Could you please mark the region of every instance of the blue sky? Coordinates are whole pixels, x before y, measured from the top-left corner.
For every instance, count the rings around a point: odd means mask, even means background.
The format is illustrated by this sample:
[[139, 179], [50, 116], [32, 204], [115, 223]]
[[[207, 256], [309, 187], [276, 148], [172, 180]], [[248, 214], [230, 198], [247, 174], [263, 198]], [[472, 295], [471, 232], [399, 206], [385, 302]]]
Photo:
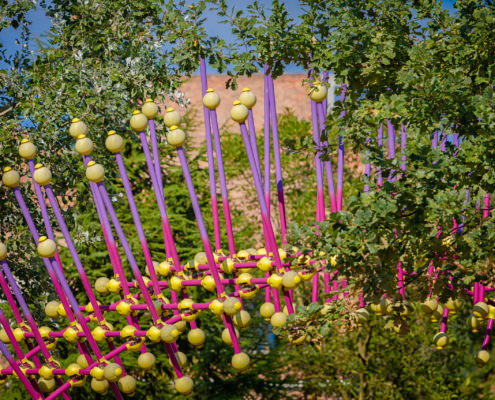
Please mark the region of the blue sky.
[[[32, 36], [32, 41], [37, 38], [42, 39], [44, 34], [46, 34], [50, 28], [51, 24], [50, 18], [46, 16], [43, 10], [37, 10], [30, 13], [29, 18], [32, 22], [31, 28]], [[227, 25], [219, 23], [219, 17], [213, 12], [208, 12], [206, 26], [211, 35], [221, 37], [228, 41], [233, 39], [230, 29]], [[10, 27], [0, 32], [0, 41], [8, 52], [14, 52], [17, 47], [15, 40], [19, 37], [19, 33]], [[289, 13], [296, 21], [301, 13], [298, 0], [284, 0]], [[452, 10], [455, 0], [444, 0], [443, 2], [446, 9]], [[247, 1], [231, 0], [227, 0], [238, 8], [240, 4], [247, 4]], [[293, 66], [289, 66], [286, 71], [287, 73], [303, 72]], [[268, 8], [271, 4], [271, 0], [260, 0], [258, 2]], [[31, 48], [35, 49], [35, 45], [33, 41]], [[0, 68], [3, 66], [0, 63]]]

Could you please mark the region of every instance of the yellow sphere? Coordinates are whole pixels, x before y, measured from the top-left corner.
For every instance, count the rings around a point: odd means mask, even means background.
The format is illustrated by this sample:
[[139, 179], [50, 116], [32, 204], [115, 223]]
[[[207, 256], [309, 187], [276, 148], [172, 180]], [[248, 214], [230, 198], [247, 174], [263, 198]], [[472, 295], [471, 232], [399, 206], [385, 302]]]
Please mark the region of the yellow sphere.
[[250, 314], [246, 311], [245, 310], [241, 310], [238, 314], [236, 314], [233, 318], [234, 323], [241, 328], [246, 328], [249, 323], [251, 319], [251, 318]]
[[179, 126], [182, 121], [182, 119], [181, 114], [171, 107], [167, 108], [167, 109], [163, 119], [166, 126], [170, 128], [170, 127], [175, 126]]
[[20, 178], [20, 173], [15, 170], [13, 170], [9, 167], [5, 167], [3, 171], [4, 171], [2, 178], [2, 181], [5, 186], [12, 188], [16, 188], [19, 184]]
[[86, 175], [87, 179], [93, 182], [97, 183], [103, 181], [105, 173], [103, 166], [93, 161], [90, 161], [87, 165], [86, 171]]
[[272, 268], [273, 268], [271, 259], [267, 257], [263, 257], [257, 262], [257, 266], [261, 271], [266, 272], [268, 272], [272, 270]]
[[479, 302], [474, 305], [473, 310], [473, 315], [480, 320], [481, 320], [485, 319], [488, 315], [489, 311], [489, 309], [488, 305], [484, 302]]
[[93, 151], [94, 147], [93, 141], [89, 138], [83, 135], [82, 135], [78, 137], [78, 138], [75, 145], [75, 150], [81, 155], [89, 155]]
[[57, 246], [53, 240], [49, 239], [45, 236], [41, 236], [39, 239], [39, 243], [37, 247], [38, 254], [42, 257], [46, 258], [50, 258], [54, 256], [57, 250]]
[[227, 258], [222, 262], [221, 267], [224, 273], [228, 274], [232, 274], [234, 272], [235, 268], [233, 260], [229, 258]]
[[214, 110], [219, 106], [220, 102], [220, 98], [218, 94], [212, 89], [207, 89], [207, 93], [204, 95], [203, 100], [203, 105], [209, 109]]
[[194, 387], [194, 383], [192, 379], [191, 378], [187, 376], [182, 376], [184, 377], [178, 378], [175, 382], [175, 389], [180, 393], [184, 395], [188, 395], [192, 392]]
[[[228, 345], [232, 345], [232, 338], [228, 329], [226, 328], [224, 329], [223, 330], [221, 336], [223, 342]], [[235, 329], [234, 327], [235, 334], [238, 339], [239, 337], [239, 332], [236, 327]]]
[[95, 282], [95, 289], [98, 293], [102, 294], [106, 294], [108, 293], [108, 289], [107, 284], [108, 286], [109, 279], [105, 277], [99, 277]]
[[476, 364], [480, 367], [482, 367], [488, 363], [490, 359], [490, 354], [488, 351], [484, 350], [481, 350], [476, 354], [475, 359]]
[[248, 108], [242, 104], [238, 101], [234, 101], [234, 104], [230, 112], [231, 118], [236, 122], [241, 123], [245, 122], [248, 117], [249, 113]]
[[249, 109], [253, 107], [256, 103], [256, 98], [255, 93], [251, 92], [249, 88], [244, 88], [240, 96], [239, 97], [239, 101], [245, 106]]
[[242, 307], [241, 303], [239, 299], [235, 297], [228, 297], [223, 303], [223, 310], [225, 314], [232, 316], [236, 314], [240, 311]]
[[421, 304], [422, 310], [427, 314], [431, 314], [437, 309], [438, 305], [438, 304], [437, 300], [430, 298], [425, 301], [425, 302]]
[[173, 324], [177, 329], [179, 332], [179, 333], [183, 332], [186, 328], [187, 324], [185, 320], [181, 320]]
[[462, 301], [458, 299], [449, 298], [446, 304], [445, 305], [449, 310], [451, 314], [456, 314], [459, 309], [460, 309], [462, 305]]
[[172, 126], [167, 134], [167, 141], [170, 145], [175, 147], [179, 147], [183, 146], [186, 140], [186, 136], [184, 131], [180, 129], [176, 126]]
[[218, 315], [222, 314], [223, 312], [223, 303], [216, 299], [214, 299], [209, 305], [209, 309], [213, 314]]
[[5, 259], [7, 255], [7, 248], [5, 244], [1, 242], [0, 243], [0, 261]]
[[161, 328], [160, 332], [160, 336], [162, 340], [166, 343], [172, 343], [176, 341], [180, 334], [180, 332], [175, 325], [171, 325], [167, 324]]
[[107, 393], [109, 388], [109, 383], [107, 379], [99, 380], [95, 378], [94, 377], [91, 381], [91, 389], [95, 392], [99, 394], [103, 395]]
[[48, 394], [52, 392], [53, 392], [56, 386], [56, 383], [54, 378], [49, 379], [41, 378], [38, 380], [38, 384], [43, 394]]
[[113, 153], [116, 153], [121, 152], [124, 146], [124, 139], [113, 130], [112, 130], [108, 132], [108, 135], [105, 141], [105, 145], [107, 149], [108, 150]]
[[273, 303], [269, 302], [265, 302], [260, 308], [260, 313], [263, 318], [267, 321], [269, 321], [272, 316], [275, 312], [275, 307]]
[[155, 119], [158, 114], [159, 110], [158, 106], [154, 103], [152, 99], [147, 99], [145, 103], [143, 105], [141, 110], [144, 115], [149, 119]]
[[118, 387], [121, 392], [129, 395], [134, 393], [136, 389], [136, 380], [132, 376], [128, 375], [127, 376], [120, 378], [118, 382]]
[[138, 366], [143, 369], [143, 370], [148, 371], [152, 370], [156, 362], [156, 358], [152, 353], [148, 352], [144, 353], [142, 353], [138, 358]]
[[446, 347], [449, 342], [449, 338], [448, 337], [445, 333], [441, 332], [439, 332], [434, 336], [433, 341], [435, 345], [438, 350], [442, 349], [445, 347]]
[[285, 288], [289, 289], [293, 289], [296, 288], [301, 281], [301, 279], [296, 271], [291, 270], [286, 272], [285, 272], [282, 278], [282, 284]]
[[19, 147], [18, 151], [20, 156], [25, 159], [29, 160], [33, 159], [36, 155], [37, 149], [35, 145], [27, 139], [23, 139], [20, 146]]
[[88, 129], [85, 123], [77, 118], [74, 118], [71, 123], [69, 131], [70, 135], [74, 138], [78, 138], [81, 135], [87, 135], [88, 131]]
[[206, 275], [201, 281], [201, 286], [205, 289], [209, 291], [214, 291], [216, 287], [214, 279], [211, 275]]
[[203, 330], [199, 328], [195, 328], [197, 329], [193, 329], [189, 332], [187, 337], [189, 342], [190, 343], [195, 346], [198, 347], [202, 346], [205, 342], [206, 336]]
[[165, 261], [163, 262], [161, 262], [156, 269], [156, 272], [161, 276], [167, 276], [170, 274], [170, 270], [171, 266], [169, 262]]
[[0, 342], [1, 340], [4, 344], [8, 344], [10, 343], [10, 339], [9, 339], [7, 334], [5, 330], [6, 329], [2, 329], [4, 328], [0, 329]]
[[61, 303], [59, 303], [57, 308], [57, 312], [59, 316], [64, 317], [66, 317], [66, 311], [63, 304]]
[[112, 293], [116, 293], [120, 292], [121, 288], [121, 284], [120, 281], [117, 280], [112, 278], [113, 279], [108, 280], [107, 285], [108, 291], [110, 291]]
[[81, 368], [88, 368], [89, 365], [85, 355], [83, 354], [81, 354], [77, 357], [76, 362]]
[[270, 320], [271, 324], [275, 327], [281, 327], [285, 325], [286, 324], [287, 316], [282, 312], [277, 312], [273, 314]]
[[241, 352], [236, 354], [232, 357], [232, 364], [233, 368], [239, 371], [243, 371], [247, 369], [249, 366], [250, 361], [250, 357], [245, 353]]
[[51, 182], [52, 178], [52, 174], [49, 168], [43, 166], [42, 167], [40, 163], [35, 166], [35, 170], [33, 176], [34, 181], [38, 184], [42, 186], [49, 185]]
[[58, 308], [61, 303], [60, 303], [56, 301], [51, 301], [45, 305], [45, 313], [49, 318], [53, 318], [54, 319], [59, 317]]
[[132, 129], [137, 132], [140, 132], [145, 131], [148, 124], [148, 118], [142, 113], [136, 110], [137, 111], [134, 111], [132, 116], [130, 120], [130, 124]]
[[316, 102], [322, 102], [326, 99], [327, 95], [327, 90], [326, 86], [322, 84], [318, 81], [315, 81], [313, 86], [308, 89], [308, 93], [311, 99]]
[[[187, 357], [183, 352], [177, 351], [179, 352], [174, 353], [175, 358], [181, 368], [185, 367], [187, 364]], [[170, 359], [169, 358], [169, 363], [172, 367], [172, 363]]]
[[111, 382], [116, 382], [122, 374], [122, 369], [119, 364], [115, 363], [109, 363], [111, 364], [107, 364], [104, 368], [104, 378]]
[[475, 316], [471, 314], [468, 318], [467, 322], [469, 327], [471, 328], [473, 332], [479, 332], [477, 331], [481, 328], [482, 322], [478, 320]]

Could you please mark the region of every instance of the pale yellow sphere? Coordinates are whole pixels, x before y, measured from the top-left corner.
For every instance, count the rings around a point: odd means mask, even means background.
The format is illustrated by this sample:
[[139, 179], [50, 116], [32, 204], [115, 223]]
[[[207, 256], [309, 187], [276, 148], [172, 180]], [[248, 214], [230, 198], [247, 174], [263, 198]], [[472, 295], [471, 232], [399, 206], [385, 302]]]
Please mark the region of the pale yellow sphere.
[[20, 156], [26, 160], [30, 160], [34, 158], [36, 154], [37, 150], [36, 146], [31, 142], [27, 139], [23, 139], [20, 146], [19, 147], [18, 151]]
[[95, 289], [98, 293], [103, 294], [107, 294], [109, 290], [107, 284], [108, 286], [109, 279], [105, 277], [99, 277], [95, 282]]
[[130, 375], [126, 375], [126, 376], [119, 379], [118, 383], [118, 387], [119, 389], [122, 393], [130, 395], [134, 393], [136, 389], [136, 382], [135, 378]]
[[5, 259], [7, 254], [7, 248], [5, 244], [1, 242], [0, 243], [0, 261]]
[[152, 99], [147, 99], [145, 103], [143, 105], [141, 110], [144, 115], [149, 119], [155, 119], [158, 114], [159, 110], [158, 106], [154, 103]]
[[186, 136], [184, 132], [176, 126], [172, 126], [167, 134], [167, 140], [169, 144], [177, 148], [183, 146], [186, 140]]
[[45, 314], [50, 318], [57, 318], [59, 317], [58, 308], [60, 304], [58, 301], [49, 301], [45, 306]]
[[8, 187], [13, 188], [17, 187], [19, 185], [20, 177], [20, 173], [15, 170], [13, 170], [9, 167], [5, 167], [2, 179], [3, 184]]
[[275, 327], [281, 327], [285, 325], [287, 318], [287, 316], [282, 312], [277, 312], [273, 314], [270, 320], [271, 324]]
[[87, 135], [88, 131], [88, 129], [85, 123], [77, 118], [74, 118], [71, 123], [69, 131], [70, 135], [74, 138], [78, 138], [81, 135]]
[[137, 362], [139, 367], [146, 371], [150, 371], [154, 366], [156, 362], [156, 358], [152, 353], [148, 352], [144, 353], [142, 353], [138, 358]]
[[194, 387], [194, 383], [192, 379], [191, 378], [187, 376], [182, 376], [184, 377], [178, 378], [175, 382], [175, 389], [180, 393], [184, 395], [188, 395], [188, 394], [192, 393]]
[[85, 355], [83, 354], [81, 354], [77, 357], [76, 362], [81, 368], [87, 368], [89, 365]]
[[0, 341], [5, 344], [9, 344], [10, 343], [10, 339], [9, 339], [7, 334], [4, 328], [0, 329]]
[[78, 137], [78, 138], [75, 145], [75, 150], [81, 155], [89, 155], [93, 151], [94, 147], [93, 141], [89, 138], [83, 135], [82, 135]]
[[247, 369], [249, 366], [250, 361], [250, 357], [245, 353], [241, 352], [236, 354], [232, 357], [232, 364], [233, 368], [239, 371], [243, 371]]
[[245, 122], [248, 117], [249, 113], [249, 112], [248, 108], [239, 101], [234, 101], [234, 104], [230, 112], [231, 118], [236, 122], [241, 123]]
[[[232, 345], [232, 338], [230, 334], [230, 331], [226, 328], [224, 329], [223, 330], [221, 336], [223, 342], [228, 345]], [[234, 327], [235, 334], [238, 339], [239, 337], [239, 332], [236, 327], [235, 329]]]
[[251, 92], [249, 88], [244, 88], [240, 96], [239, 97], [239, 101], [245, 106], [249, 109], [251, 109], [255, 105], [257, 100], [255, 94]]
[[49, 168], [45, 167], [40, 164], [35, 165], [35, 170], [33, 176], [34, 181], [38, 184], [42, 186], [49, 185], [51, 182], [52, 178], [52, 174]]
[[107, 364], [104, 368], [104, 377], [111, 382], [116, 382], [122, 374], [122, 369], [119, 364], [115, 363], [109, 363], [111, 364]]
[[434, 336], [433, 341], [437, 349], [439, 350], [445, 347], [449, 343], [449, 339], [447, 335], [441, 331]]
[[130, 120], [130, 124], [132, 129], [137, 132], [141, 132], [145, 130], [148, 124], [148, 118], [142, 113], [137, 110], [135, 111], [134, 111], [132, 116]]
[[[178, 363], [181, 368], [185, 367], [187, 364], [187, 356], [182, 352], [179, 351], [173, 354]], [[169, 363], [172, 367], [172, 363], [169, 357]]]
[[86, 175], [87, 179], [93, 182], [97, 183], [103, 181], [105, 172], [103, 166], [93, 161], [91, 161], [87, 164]]
[[240, 311], [242, 307], [241, 303], [239, 299], [235, 297], [228, 297], [223, 303], [223, 310], [225, 314], [232, 316], [236, 314]]
[[266, 320], [269, 320], [271, 317], [275, 312], [275, 307], [273, 303], [269, 302], [265, 302], [260, 308], [260, 313], [262, 317]]
[[40, 378], [39, 377], [38, 384], [43, 394], [48, 394], [54, 391], [55, 387], [56, 387], [56, 383], [54, 378], [50, 379]]
[[282, 278], [282, 284], [285, 288], [289, 289], [293, 289], [297, 287], [301, 280], [301, 279], [296, 271], [291, 270], [286, 272], [285, 272]]
[[475, 360], [476, 364], [480, 367], [482, 367], [488, 363], [490, 359], [490, 354], [488, 351], [484, 350], [480, 350], [475, 356]]
[[108, 380], [104, 379], [100, 380], [93, 378], [91, 381], [91, 389], [95, 392], [99, 394], [103, 395], [107, 393], [109, 388], [109, 384]]
[[203, 100], [203, 105], [209, 109], [214, 110], [219, 106], [220, 102], [220, 98], [218, 94], [212, 89], [207, 89], [207, 93], [204, 95]]
[[113, 130], [112, 130], [108, 132], [108, 135], [106, 139], [105, 144], [106, 147], [110, 152], [115, 153], [121, 152], [124, 146], [124, 139]]
[[187, 337], [189, 342], [190, 343], [195, 346], [198, 347], [202, 346], [205, 342], [206, 336], [203, 330], [199, 328], [195, 328], [197, 329], [193, 329], [189, 332]]
[[49, 239], [45, 236], [41, 236], [39, 239], [39, 243], [37, 247], [38, 254], [42, 257], [46, 258], [50, 258], [54, 256], [57, 250], [57, 246], [53, 240]]
[[315, 81], [313, 86], [308, 89], [308, 92], [311, 99], [316, 102], [322, 102], [326, 99], [327, 95], [327, 89], [325, 85], [320, 83], [319, 81]]
[[251, 319], [251, 318], [250, 314], [246, 311], [245, 310], [241, 310], [238, 314], [236, 314], [233, 318], [234, 323], [241, 328], [246, 328], [249, 323]]
[[182, 117], [180, 113], [176, 111], [173, 107], [168, 107], [165, 114], [163, 120], [166, 126], [170, 128], [170, 127], [175, 126], [179, 126], [182, 121]]

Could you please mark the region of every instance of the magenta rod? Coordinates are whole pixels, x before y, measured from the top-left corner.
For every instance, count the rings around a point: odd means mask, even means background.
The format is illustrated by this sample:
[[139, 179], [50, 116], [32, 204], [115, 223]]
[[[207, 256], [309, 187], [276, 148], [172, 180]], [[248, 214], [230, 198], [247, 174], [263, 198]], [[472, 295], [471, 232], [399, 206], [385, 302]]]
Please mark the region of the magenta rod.
[[[383, 147], [383, 124], [380, 124], [379, 129], [378, 127], [377, 141], [378, 147], [381, 148]], [[377, 168], [377, 183], [378, 187], [384, 186], [383, 185], [383, 180], [381, 168]]]
[[163, 197], [163, 182], [158, 145], [156, 130], [155, 120], [150, 118], [148, 122], [150, 133], [150, 140], [152, 148], [154, 167], [154, 171], [157, 178], [159, 189], [160, 187], [160, 192]]
[[317, 192], [316, 219], [318, 221], [323, 221], [325, 218], [324, 188], [323, 183], [323, 171], [322, 162], [320, 158], [320, 141], [317, 110], [316, 102], [312, 100], [311, 103], [312, 120], [313, 132], [313, 139], [315, 143], [315, 158], [316, 170]]
[[230, 209], [225, 173], [222, 152], [221, 143], [218, 125], [216, 110], [211, 110], [210, 114], [213, 132], [217, 162], [222, 198], [227, 235], [230, 255], [235, 254], [235, 247]]
[[144, 232], [139, 214], [134, 198], [121, 153], [119, 152], [114, 154], [115, 155], [119, 171], [125, 191], [128, 203], [134, 223], [146, 262], [155, 294], [157, 296], [161, 296], [161, 291], [158, 283], [150, 252]]
[[[327, 182], [329, 193], [331, 207], [331, 211], [334, 212], [338, 211], [337, 204], [337, 198], [335, 194], [335, 190], [331, 160], [329, 159], [323, 163], [326, 172], [327, 178]], [[321, 136], [325, 130], [325, 118], [322, 103], [316, 103], [316, 107], [319, 123], [319, 141]], [[328, 142], [326, 141], [322, 143], [318, 142], [318, 143], [324, 146], [328, 146]]]
[[259, 151], [258, 151], [256, 131], [254, 121], [253, 111], [252, 108], [249, 108], [248, 123], [250, 142], [256, 166], [257, 171], [259, 172], [260, 178], [262, 180], [261, 173], [259, 155]]
[[[252, 173], [253, 178], [260, 205], [262, 221], [264, 221], [265, 235], [268, 239], [268, 244], [271, 246], [276, 265], [279, 272], [283, 271], [283, 269], [272, 225], [267, 214], [267, 209], [266, 204], [263, 198], [263, 188], [255, 169], [254, 158], [252, 153], [247, 130], [245, 123], [239, 123], [240, 127]], [[284, 290], [284, 297], [289, 314], [294, 313], [293, 308], [289, 293]]]
[[[388, 142], [388, 159], [395, 159], [396, 155], [395, 148], [395, 139], [396, 137], [395, 133], [395, 129], [391, 121], [387, 120]], [[393, 183], [396, 179], [396, 171], [393, 169], [391, 169], [389, 174], [388, 181]]]
[[275, 169], [276, 175], [279, 209], [280, 225], [282, 244], [287, 244], [286, 235], [286, 217], [285, 202], [283, 186], [283, 179], [281, 166], [279, 137], [275, 98], [274, 87], [274, 83], [271, 74], [268, 78], [269, 91], [270, 111], [270, 116], [272, 132]]
[[[215, 169], [215, 164], [214, 160], [210, 119], [210, 110], [203, 105], [203, 110], [207, 152], [209, 175], [210, 189], [212, 208], [213, 223], [214, 229], [215, 248], [218, 253], [221, 249], [221, 244], [220, 227], [218, 213], [218, 204], [216, 188]], [[200, 56], [200, 71], [202, 91], [203, 97], [206, 93], [207, 85], [206, 64], [203, 58]]]
[[[339, 140], [337, 170], [337, 202], [336, 206], [338, 211], [342, 211], [343, 195], [343, 188], [344, 166], [344, 145], [342, 135], [339, 135]], [[347, 85], [343, 83], [340, 98], [343, 107], [343, 111], [341, 113], [339, 117], [342, 118], [344, 117], [346, 113], [344, 103], [347, 89]]]
[[270, 186], [271, 181], [270, 164], [270, 105], [269, 96], [268, 71], [268, 67], [265, 63], [264, 70], [264, 178], [264, 196], [269, 218], [270, 216], [270, 210], [271, 206], [270, 195]]
[[[177, 152], [181, 165], [196, 219], [208, 263], [210, 270], [215, 282], [217, 294], [222, 295], [225, 291], [224, 287], [220, 279], [209, 239], [207, 233], [202, 214], [197, 197], [190, 173], [184, 149], [182, 146], [177, 148]], [[223, 315], [224, 324], [229, 331], [233, 346], [236, 353], [240, 352], [237, 336], [236, 336], [230, 316]]]

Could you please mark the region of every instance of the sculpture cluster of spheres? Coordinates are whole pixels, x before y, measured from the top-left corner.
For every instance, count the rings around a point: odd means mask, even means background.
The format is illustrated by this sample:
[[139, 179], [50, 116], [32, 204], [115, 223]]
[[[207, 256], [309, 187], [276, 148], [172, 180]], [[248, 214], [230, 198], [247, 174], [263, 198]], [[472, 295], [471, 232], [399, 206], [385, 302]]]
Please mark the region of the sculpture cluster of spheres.
[[[190, 394], [193, 389], [193, 380], [181, 372], [187, 364], [187, 356], [177, 348], [177, 341], [183, 334], [192, 346], [200, 349], [207, 339], [205, 331], [197, 326], [197, 316], [203, 311], [211, 312], [226, 324], [221, 334], [222, 341], [235, 350], [230, 364], [237, 371], [247, 370], [251, 358], [239, 348], [238, 340], [242, 331], [250, 324], [251, 316], [244, 306], [245, 302], [255, 297], [262, 288], [278, 295], [261, 305], [259, 312], [263, 319], [275, 327], [285, 326], [292, 305], [283, 305], [278, 296], [279, 291], [291, 299], [293, 290], [320, 272], [309, 256], [302, 256], [296, 248], [285, 249], [276, 248], [277, 257], [268, 248], [248, 248], [227, 256], [224, 251], [216, 249], [213, 267], [207, 252], [201, 252], [185, 265], [177, 265], [172, 257], [145, 266], [144, 273], [133, 271], [136, 279], [129, 280], [117, 270], [112, 277], [99, 277], [91, 287], [85, 287], [91, 302], [85, 305], [76, 305], [69, 287], [64, 286], [62, 276], [53, 277], [55, 284], [58, 279], [60, 300], [49, 301], [45, 306], [45, 316], [58, 322], [53, 325], [63, 328], [55, 330], [47, 326], [38, 326], [21, 304], [27, 323], [20, 321], [17, 327], [4, 326], [0, 330], [1, 344], [10, 344], [18, 355], [22, 354], [21, 344], [31, 350], [38, 340], [47, 361], [41, 365], [25, 356], [18, 364], [19, 369], [32, 385], [35, 394], [37, 386], [43, 395], [54, 396], [58, 389], [84, 385], [89, 375], [92, 390], [103, 395], [116, 386], [121, 393], [132, 395], [136, 389], [136, 379], [127, 373], [118, 356], [123, 351], [138, 351], [137, 364], [144, 371], [152, 371], [157, 361], [155, 355], [144, 349], [145, 342], [164, 343], [176, 376], [175, 387], [180, 394]], [[85, 164], [85, 175], [90, 184], [102, 227], [105, 223], [101, 213], [112, 215], [99, 191], [104, 191], [105, 168], [90, 158], [96, 144], [88, 137], [89, 130], [84, 121], [74, 117], [68, 133], [76, 140], [74, 149], [82, 157]], [[50, 168], [34, 161], [38, 153], [36, 145], [28, 139], [22, 139], [18, 153], [32, 168], [32, 177], [35, 189], [42, 188], [36, 195], [49, 196], [53, 176]], [[186, 134], [181, 128], [182, 116], [170, 106], [163, 115], [167, 143], [180, 150], [186, 141]], [[54, 238], [31, 231], [36, 243], [37, 254], [42, 258], [49, 269], [63, 268], [58, 257], [58, 245]], [[149, 98], [143, 104], [141, 110], [134, 111], [130, 119], [130, 127], [138, 134], [149, 131], [152, 123], [159, 114], [159, 107]], [[230, 116], [235, 123], [244, 124], [256, 102], [256, 95], [246, 87], [231, 107]], [[80, 351], [76, 361], [64, 367], [50, 355], [60, 340], [77, 345]], [[124, 138], [112, 129], [107, 135], [104, 145], [109, 152], [119, 156], [125, 145]], [[3, 169], [2, 183], [13, 190], [19, 195], [20, 173], [9, 167]], [[188, 287], [197, 286], [206, 293], [216, 293], [211, 301], [196, 303], [189, 295]], [[217, 110], [221, 97], [212, 89], [207, 89], [202, 104], [210, 111]], [[12, 307], [23, 301], [21, 293], [11, 285], [12, 289], [2, 281], [2, 289], [12, 297]], [[322, 101], [326, 96], [326, 86], [315, 83], [315, 88], [308, 93], [313, 100]], [[118, 315], [128, 323], [118, 330], [103, 317], [110, 312]], [[0, 259], [4, 273], [9, 279], [8, 254], [7, 247], [0, 242]], [[138, 325], [138, 317], [145, 311], [158, 316], [147, 327]], [[110, 351], [95, 361], [87, 354], [106, 343]], [[112, 264], [118, 262], [116, 248], [108, 248]], [[7, 375], [18, 375], [13, 364], [0, 381], [5, 384]], [[304, 343], [305, 335], [291, 338], [294, 344]], [[219, 291], [218, 282], [228, 287], [234, 286], [233, 290]], [[79, 263], [79, 256], [71, 251], [75, 264]], [[78, 271], [84, 283], [85, 273], [83, 267]], [[30, 213], [24, 214], [29, 226]], [[117, 233], [116, 221], [110, 219]], [[11, 357], [7, 346], [4, 355]], [[146, 303], [147, 294], [153, 303]], [[98, 210], [98, 200], [103, 208]], [[277, 265], [277, 259], [284, 264]]]

